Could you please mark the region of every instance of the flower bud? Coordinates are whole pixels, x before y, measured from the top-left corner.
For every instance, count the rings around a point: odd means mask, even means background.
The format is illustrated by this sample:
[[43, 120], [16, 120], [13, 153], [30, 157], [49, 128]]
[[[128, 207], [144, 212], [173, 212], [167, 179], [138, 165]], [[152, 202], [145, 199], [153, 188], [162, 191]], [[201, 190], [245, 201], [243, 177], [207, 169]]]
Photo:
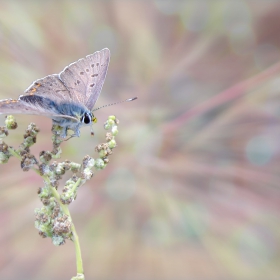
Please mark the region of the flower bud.
[[9, 115], [6, 117], [5, 124], [7, 128], [8, 129], [10, 130], [18, 128], [17, 127], [17, 123], [15, 117], [11, 115]]
[[116, 136], [118, 133], [118, 129], [116, 125], [114, 126], [113, 126], [111, 131], [112, 131], [113, 136]]

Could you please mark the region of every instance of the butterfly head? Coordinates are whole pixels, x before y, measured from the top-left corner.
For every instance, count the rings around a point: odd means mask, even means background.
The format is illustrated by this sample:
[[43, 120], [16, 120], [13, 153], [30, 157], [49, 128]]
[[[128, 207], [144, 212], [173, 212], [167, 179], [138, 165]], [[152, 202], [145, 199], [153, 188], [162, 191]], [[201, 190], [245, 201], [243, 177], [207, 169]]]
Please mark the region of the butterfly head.
[[83, 125], [90, 125], [91, 123], [95, 123], [97, 122], [97, 118], [90, 112], [83, 112], [85, 113], [81, 116], [80, 121]]

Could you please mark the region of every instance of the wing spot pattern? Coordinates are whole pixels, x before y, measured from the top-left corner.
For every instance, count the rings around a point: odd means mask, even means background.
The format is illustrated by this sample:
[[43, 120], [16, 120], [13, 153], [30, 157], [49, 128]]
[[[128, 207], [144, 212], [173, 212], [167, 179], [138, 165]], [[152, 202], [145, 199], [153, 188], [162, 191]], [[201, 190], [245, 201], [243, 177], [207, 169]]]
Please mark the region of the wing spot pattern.
[[94, 84], [90, 84], [90, 87], [92, 87], [96, 84], [92, 83]]
[[98, 75], [99, 74], [95, 74], [91, 75], [91, 77], [97, 77]]
[[86, 69], [86, 72], [89, 72], [89, 69]]
[[94, 66], [94, 64], [91, 64], [92, 69]]
[[75, 80], [77, 81], [73, 84], [76, 86], [80, 84], [82, 82], [79, 80]]
[[84, 72], [80, 72], [80, 75], [84, 75]]
[[4, 103], [8, 104], [17, 102], [17, 100], [9, 99], [8, 99], [4, 101], [6, 102]]
[[96, 63], [96, 66], [99, 66], [99, 63]]

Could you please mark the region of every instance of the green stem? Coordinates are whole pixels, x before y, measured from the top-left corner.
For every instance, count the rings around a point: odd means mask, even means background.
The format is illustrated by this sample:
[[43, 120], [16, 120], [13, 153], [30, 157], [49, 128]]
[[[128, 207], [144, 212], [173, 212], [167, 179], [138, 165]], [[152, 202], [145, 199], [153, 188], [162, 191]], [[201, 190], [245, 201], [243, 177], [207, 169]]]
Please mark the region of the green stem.
[[[83, 266], [81, 252], [79, 241], [79, 238], [76, 231], [68, 206], [63, 204], [60, 199], [60, 196], [56, 189], [50, 185], [50, 181], [48, 176], [44, 175], [41, 175], [38, 169], [34, 168], [32, 168], [35, 172], [41, 176], [48, 185], [49, 185], [53, 195], [56, 199], [60, 205], [61, 208], [64, 214], [66, 214], [69, 218], [71, 222], [71, 229], [73, 236], [72, 242], [73, 241], [75, 245], [76, 257], [77, 275], [79, 275], [80, 279], [84, 279], [83, 272]], [[14, 149], [9, 147], [8, 149], [11, 155], [12, 155], [16, 157], [21, 160], [22, 159], [19, 153], [15, 150]], [[80, 177], [76, 182], [75, 187], [77, 188], [79, 185], [81, 181]]]
[[84, 274], [83, 267], [81, 252], [79, 241], [79, 237], [78, 237], [73, 221], [71, 224], [71, 228], [73, 235], [73, 241], [75, 245], [76, 257], [77, 274], [80, 273], [80, 274]]
[[[83, 268], [81, 252], [78, 235], [75, 228], [68, 206], [63, 204], [60, 199], [60, 195], [59, 194], [55, 188], [51, 187], [52, 193], [59, 203], [61, 208], [62, 208], [63, 213], [67, 215], [69, 218], [71, 222], [71, 229], [73, 236], [73, 237], [72, 241], [74, 242], [76, 254], [76, 259], [77, 273], [83, 274]], [[48, 176], [47, 179], [48, 180], [49, 180]], [[47, 176], [42, 176], [45, 177]]]
[[17, 151], [10, 147], [8, 147], [8, 150], [10, 154], [16, 157], [21, 160], [22, 159], [20, 155], [19, 155]]
[[82, 179], [80, 178], [78, 178], [77, 182], [75, 184], [72, 189], [73, 191], [74, 193], [79, 186], [80, 186]]
[[[54, 187], [50, 186], [51, 192], [52, 190], [53, 195], [59, 203], [62, 210], [64, 214], [66, 214], [69, 218], [71, 222], [71, 229], [73, 236], [72, 241], [74, 242], [76, 254], [76, 258], [77, 274], [83, 274], [83, 266], [81, 252], [78, 235], [75, 228], [70, 212], [67, 205], [65, 205], [61, 202], [59, 193], [57, 191]], [[43, 175], [44, 180], [49, 184], [49, 179], [47, 176]], [[80, 179], [76, 182], [78, 183]]]

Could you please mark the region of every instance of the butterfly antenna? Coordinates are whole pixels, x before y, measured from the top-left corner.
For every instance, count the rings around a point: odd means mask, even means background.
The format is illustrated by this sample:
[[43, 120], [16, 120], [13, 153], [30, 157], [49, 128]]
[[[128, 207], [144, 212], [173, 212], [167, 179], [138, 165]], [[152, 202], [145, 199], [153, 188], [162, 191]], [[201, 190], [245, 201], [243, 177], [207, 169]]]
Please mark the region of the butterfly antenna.
[[130, 98], [119, 102], [117, 102], [110, 104], [104, 105], [100, 107], [94, 109], [91, 111], [95, 111], [100, 109], [106, 107], [118, 104], [120, 103], [133, 101], [137, 99], [137, 97], [132, 97], [134, 98]]

